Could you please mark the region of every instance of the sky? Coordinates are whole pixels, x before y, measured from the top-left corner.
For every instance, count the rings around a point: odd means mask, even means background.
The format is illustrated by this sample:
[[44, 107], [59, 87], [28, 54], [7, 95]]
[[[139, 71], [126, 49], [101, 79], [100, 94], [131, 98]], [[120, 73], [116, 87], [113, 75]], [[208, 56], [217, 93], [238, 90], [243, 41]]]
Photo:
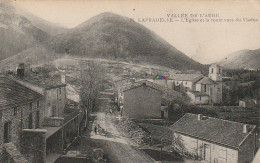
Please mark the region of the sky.
[[[104, 12], [111, 12], [134, 19], [137, 22], [145, 26], [153, 31], [179, 50], [183, 52], [188, 56], [197, 61], [204, 64], [212, 63], [224, 58], [229, 54], [240, 50], [247, 49], [253, 50], [260, 48], [260, 0], [186, 0], [182, 1], [178, 0], [134, 0], [130, 1], [126, 0], [54, 0], [13, 0], [14, 3], [35, 15], [51, 22], [56, 23], [69, 28], [72, 28], [97, 15]], [[172, 17], [177, 16], [185, 13], [190, 18], [190, 14], [204, 14], [203, 17], [194, 17], [194, 19], [203, 19], [205, 22], [186, 22], [186, 19], [176, 18], [180, 21], [166, 22], [144, 22], [140, 20], [148, 18], [161, 18], [166, 19]], [[213, 18], [207, 17], [209, 22], [206, 22], [205, 15], [214, 14], [218, 17]], [[254, 21], [245, 22], [243, 18], [247, 18]], [[210, 22], [211, 19], [222, 21], [223, 22]], [[233, 19], [233, 22], [225, 22], [230, 20]], [[241, 21], [235, 21], [238, 17]]]

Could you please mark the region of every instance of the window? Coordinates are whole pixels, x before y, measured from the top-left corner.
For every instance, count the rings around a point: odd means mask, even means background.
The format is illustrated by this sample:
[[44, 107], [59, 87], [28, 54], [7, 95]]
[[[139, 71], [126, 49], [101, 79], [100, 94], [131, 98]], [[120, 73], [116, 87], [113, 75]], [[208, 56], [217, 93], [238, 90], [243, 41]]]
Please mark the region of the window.
[[33, 109], [33, 105], [34, 104], [30, 103], [30, 111], [34, 110]]
[[39, 101], [38, 99], [36, 103], [37, 109], [39, 108]]
[[187, 81], [185, 83], [187, 86]]
[[17, 107], [14, 107], [13, 110], [13, 115], [16, 116], [18, 111]]
[[61, 88], [59, 88], [59, 94], [61, 94]]
[[201, 95], [200, 97], [200, 102], [201, 100]]
[[36, 113], [35, 124], [35, 128], [39, 128], [40, 124], [40, 112], [38, 110]]
[[33, 125], [32, 119], [33, 121], [32, 116], [32, 112], [30, 115], [29, 113], [28, 122], [29, 120], [28, 127], [30, 129], [34, 128], [33, 127], [32, 125]]
[[3, 115], [2, 111], [0, 111], [0, 120], [1, 120]]
[[213, 70], [214, 70], [212, 67], [212, 72], [213, 74]]
[[221, 73], [221, 69], [219, 67], [219, 73]]

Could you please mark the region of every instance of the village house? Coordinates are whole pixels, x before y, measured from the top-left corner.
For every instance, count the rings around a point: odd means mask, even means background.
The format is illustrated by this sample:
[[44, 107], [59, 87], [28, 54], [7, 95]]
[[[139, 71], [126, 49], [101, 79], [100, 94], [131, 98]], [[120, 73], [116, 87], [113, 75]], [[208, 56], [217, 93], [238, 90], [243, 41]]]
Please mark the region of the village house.
[[195, 90], [195, 86], [196, 82], [202, 78], [203, 78], [203, 75], [201, 74], [173, 74], [175, 75], [171, 75], [170, 78], [173, 79], [173, 87], [175, 90], [179, 90], [183, 88], [183, 90], [187, 92], [188, 91], [193, 91]]
[[186, 113], [183, 117], [170, 127], [173, 132], [173, 148], [181, 153], [186, 155], [190, 155], [198, 159], [213, 163], [240, 163], [251, 162], [255, 156], [257, 145], [256, 126], [254, 125], [245, 124], [231, 121], [214, 118], [205, 116]]
[[167, 76], [160, 75], [156, 75], [153, 79], [147, 79], [147, 80], [155, 83], [165, 87], [169, 89], [173, 89], [173, 80]]
[[174, 82], [174, 90], [185, 91], [190, 98], [191, 99], [191, 103], [196, 104], [204, 105], [213, 104], [220, 104], [222, 101], [222, 68], [216, 64], [214, 64], [209, 67], [209, 72], [208, 77], [206, 77], [201, 74], [176, 74], [171, 76], [171, 80], [172, 78]]
[[11, 80], [6, 77], [2, 76], [0, 79], [0, 162], [20, 162], [18, 161], [29, 162], [21, 153], [25, 154], [21, 151], [23, 143], [22, 141], [23, 137], [22, 133], [24, 129], [38, 129], [42, 127], [42, 122], [44, 118], [43, 108], [43, 104], [44, 97], [40, 94], [27, 88], [22, 85]]
[[[43, 102], [41, 111], [42, 117], [40, 120], [41, 128], [32, 130], [31, 129], [23, 130], [23, 137], [22, 141], [23, 145], [23, 150], [27, 156], [32, 155], [28, 159], [34, 162], [53, 162], [60, 157], [63, 152], [75, 139], [79, 134], [79, 130], [80, 124], [83, 118], [82, 113], [78, 106], [78, 103], [73, 102], [67, 99], [66, 94], [66, 88], [65, 77], [58, 72], [54, 71], [54, 72], [51, 71], [47, 73], [45, 68], [39, 68], [38, 72], [24, 71], [17, 71], [17, 74], [8, 77], [17, 83], [42, 95], [43, 97]], [[30, 138], [34, 136], [34, 139]]]
[[139, 118], [143, 119], [150, 118], [167, 118], [168, 114], [168, 111], [165, 106], [162, 106], [162, 99], [166, 96], [173, 96], [175, 92], [171, 90], [152, 82], [150, 82], [146, 80], [142, 80], [140, 81], [128, 84], [121, 88], [119, 93], [120, 95], [120, 102], [121, 100], [120, 110], [122, 114], [122, 116], [126, 116], [132, 118]]
[[199, 105], [206, 105], [204, 104], [208, 105], [210, 101], [210, 99], [209, 95], [203, 92], [193, 91], [188, 91], [187, 94], [189, 98], [190, 96], [191, 102], [192, 104]]

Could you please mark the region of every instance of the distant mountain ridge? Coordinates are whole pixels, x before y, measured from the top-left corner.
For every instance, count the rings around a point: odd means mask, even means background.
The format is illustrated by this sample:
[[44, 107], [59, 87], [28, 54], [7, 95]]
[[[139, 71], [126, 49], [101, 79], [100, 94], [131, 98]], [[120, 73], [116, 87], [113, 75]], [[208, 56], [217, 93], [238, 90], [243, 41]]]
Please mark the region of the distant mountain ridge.
[[235, 52], [230, 54], [223, 59], [217, 63], [225, 68], [232, 69], [256, 69], [260, 67], [260, 47], [259, 49], [253, 50], [249, 50], [247, 49]]
[[135, 22], [130, 22], [129, 18], [125, 17], [109, 12], [105, 12], [86, 21], [76, 27], [65, 32], [53, 38], [49, 45], [55, 51], [59, 53], [65, 53], [73, 55], [79, 55], [88, 57], [92, 57], [121, 60], [129, 62], [158, 64], [164, 66], [177, 69], [185, 69], [204, 70], [206, 67], [188, 57], [183, 53], [175, 48], [153, 32], [142, 25]]
[[12, 4], [9, 2], [0, 2], [0, 43], [1, 41], [0, 48], [0, 60], [13, 56], [22, 51], [35, 45], [35, 44], [44, 43], [45, 41], [50, 39], [50, 35], [38, 28], [33, 25], [32, 24], [27, 18], [19, 14]]
[[54, 36], [62, 33], [66, 31], [67, 29], [67, 28], [58, 24], [55, 24], [43, 19], [32, 14], [19, 6], [15, 5], [14, 6], [18, 14], [28, 19], [32, 24], [33, 25], [39, 29], [47, 33], [52, 36]]

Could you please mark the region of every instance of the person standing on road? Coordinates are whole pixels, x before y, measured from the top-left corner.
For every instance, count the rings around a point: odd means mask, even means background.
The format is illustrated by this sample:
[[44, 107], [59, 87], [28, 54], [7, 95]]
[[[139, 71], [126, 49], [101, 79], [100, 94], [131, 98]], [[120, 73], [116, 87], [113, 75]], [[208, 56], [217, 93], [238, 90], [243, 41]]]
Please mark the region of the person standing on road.
[[95, 134], [97, 134], [97, 126], [95, 126], [94, 129]]

